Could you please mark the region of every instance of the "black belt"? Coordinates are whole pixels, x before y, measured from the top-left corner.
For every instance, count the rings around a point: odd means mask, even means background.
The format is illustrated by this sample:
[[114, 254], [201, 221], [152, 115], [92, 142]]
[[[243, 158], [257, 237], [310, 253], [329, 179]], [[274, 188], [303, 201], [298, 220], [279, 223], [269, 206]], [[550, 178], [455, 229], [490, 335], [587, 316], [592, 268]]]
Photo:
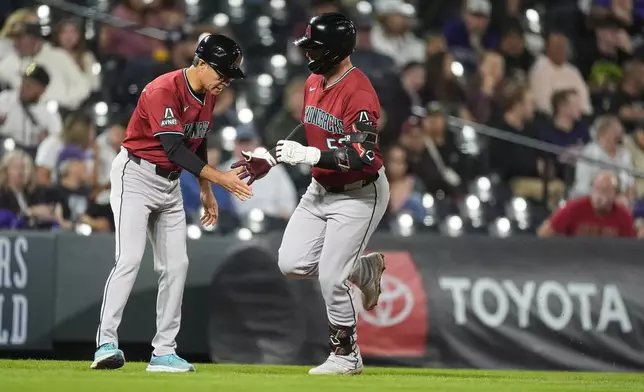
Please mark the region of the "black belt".
[[372, 176], [359, 182], [354, 182], [354, 183], [337, 186], [326, 186], [322, 185], [324, 189], [328, 192], [333, 193], [342, 193], [347, 191], [360, 189], [374, 182], [379, 178], [379, 174], [377, 173]]
[[[179, 179], [180, 175], [180, 171], [173, 171], [159, 167], [159, 166], [155, 165], [155, 170], [156, 174], [162, 177], [172, 181]], [[135, 155], [128, 150], [128, 157], [130, 160], [138, 165], [140, 165], [142, 158]]]

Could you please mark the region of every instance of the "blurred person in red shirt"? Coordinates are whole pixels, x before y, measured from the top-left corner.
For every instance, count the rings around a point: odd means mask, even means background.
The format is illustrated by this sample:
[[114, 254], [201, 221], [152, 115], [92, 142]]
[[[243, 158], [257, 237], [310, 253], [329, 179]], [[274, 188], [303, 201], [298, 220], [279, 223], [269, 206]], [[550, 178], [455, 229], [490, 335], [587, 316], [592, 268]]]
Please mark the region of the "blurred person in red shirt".
[[557, 236], [584, 237], [635, 237], [634, 219], [630, 211], [616, 200], [619, 189], [619, 181], [617, 176], [609, 171], [601, 171], [593, 182], [593, 187], [590, 195], [573, 200], [556, 212], [538, 229], [538, 236], [543, 238]]

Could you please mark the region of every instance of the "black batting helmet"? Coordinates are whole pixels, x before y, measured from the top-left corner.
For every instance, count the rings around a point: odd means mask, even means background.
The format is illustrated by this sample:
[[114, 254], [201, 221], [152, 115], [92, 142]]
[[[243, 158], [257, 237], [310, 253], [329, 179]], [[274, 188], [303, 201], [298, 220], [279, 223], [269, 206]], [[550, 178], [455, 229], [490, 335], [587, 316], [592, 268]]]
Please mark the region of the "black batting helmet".
[[243, 57], [241, 49], [235, 41], [221, 34], [209, 34], [202, 39], [199, 43], [196, 50], [195, 55], [209, 65], [216, 71], [227, 79], [243, 79], [244, 75], [240, 67]]
[[295, 45], [303, 49], [322, 49], [322, 54], [309, 62], [308, 67], [310, 71], [316, 74], [324, 74], [328, 72], [351, 54], [355, 50], [356, 42], [356, 28], [353, 22], [342, 14], [336, 13], [327, 13], [315, 17], [311, 19], [306, 29], [305, 35], [294, 42]]

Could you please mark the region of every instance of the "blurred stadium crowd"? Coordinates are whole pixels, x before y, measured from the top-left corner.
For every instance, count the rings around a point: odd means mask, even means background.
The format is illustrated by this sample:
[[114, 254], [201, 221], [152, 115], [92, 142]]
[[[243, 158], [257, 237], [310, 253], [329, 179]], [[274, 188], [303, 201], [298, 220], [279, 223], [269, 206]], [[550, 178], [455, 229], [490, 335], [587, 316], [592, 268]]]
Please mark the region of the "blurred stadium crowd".
[[[301, 35], [310, 16], [338, 10], [352, 17], [358, 29], [358, 44], [351, 61], [369, 76], [380, 96], [383, 116], [379, 125], [391, 192], [389, 210], [381, 228], [403, 236], [428, 230], [449, 235], [479, 233], [503, 236], [520, 233], [634, 236], [633, 220], [643, 216], [644, 181], [625, 169], [595, 180], [602, 168], [574, 157], [579, 154], [644, 172], [644, 56], [642, 35], [644, 4], [634, 0], [409, 0], [342, 1], [338, 0], [125, 0], [23, 1], [7, 0], [0, 5], [0, 85], [0, 134], [3, 148], [0, 169], [0, 228], [74, 230], [83, 234], [113, 230], [109, 200], [109, 170], [142, 87], [158, 75], [191, 64], [194, 48], [201, 34], [218, 31], [239, 40], [246, 55], [242, 66], [248, 76], [218, 97], [208, 147], [208, 163], [226, 170], [242, 150], [273, 145], [299, 123], [307, 63], [291, 43], [295, 36]], [[283, 227], [310, 180], [308, 168], [281, 165], [254, 186], [254, 199], [242, 203], [215, 187], [222, 217], [212, 234], [236, 232], [242, 237]], [[566, 148], [569, 153], [558, 157], [510, 142], [479, 135], [474, 122]], [[191, 238], [201, 237], [199, 189], [190, 172], [183, 172], [181, 182]], [[599, 214], [598, 203], [566, 212], [565, 200], [593, 195], [626, 214]], [[600, 226], [610, 218], [611, 229], [569, 229], [576, 221], [591, 220]], [[456, 127], [448, 120], [456, 116], [473, 124]], [[544, 219], [561, 207], [554, 217], [538, 230]], [[133, 31], [143, 28], [147, 36]]]

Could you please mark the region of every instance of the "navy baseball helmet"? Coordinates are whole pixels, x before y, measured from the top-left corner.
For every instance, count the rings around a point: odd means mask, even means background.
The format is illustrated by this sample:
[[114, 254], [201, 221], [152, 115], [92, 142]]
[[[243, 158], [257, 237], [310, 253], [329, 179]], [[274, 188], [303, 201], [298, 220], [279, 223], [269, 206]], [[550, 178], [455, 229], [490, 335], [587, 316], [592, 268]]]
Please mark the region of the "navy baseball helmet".
[[240, 79], [244, 78], [244, 74], [240, 68], [243, 57], [242, 51], [238, 44], [230, 38], [220, 34], [211, 34], [204, 37], [199, 43], [194, 54], [209, 65], [216, 71], [227, 79]]
[[305, 50], [313, 50], [318, 49], [322, 50], [321, 54], [315, 59], [311, 59], [308, 65], [309, 70], [315, 74], [324, 74], [330, 71], [355, 50], [356, 44], [356, 28], [353, 22], [342, 14], [336, 13], [327, 13], [312, 18], [306, 28], [305, 35], [293, 42], [295, 45]]

